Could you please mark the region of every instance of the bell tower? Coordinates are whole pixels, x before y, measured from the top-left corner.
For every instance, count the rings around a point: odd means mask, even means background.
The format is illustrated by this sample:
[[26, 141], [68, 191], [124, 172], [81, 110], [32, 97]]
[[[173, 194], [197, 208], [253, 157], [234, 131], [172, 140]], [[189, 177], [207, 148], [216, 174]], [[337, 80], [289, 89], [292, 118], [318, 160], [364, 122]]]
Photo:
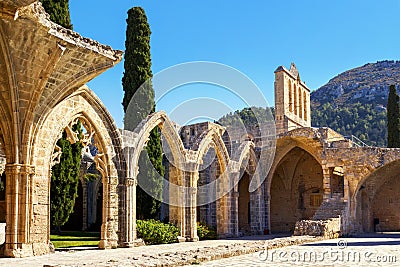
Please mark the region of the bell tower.
[[300, 80], [300, 76], [296, 66], [293, 62], [288, 70], [283, 66], [279, 66], [275, 71], [275, 81], [274, 85], [275, 95], [275, 111], [276, 133], [277, 135], [300, 127], [311, 127], [310, 100], [310, 90], [305, 83]]

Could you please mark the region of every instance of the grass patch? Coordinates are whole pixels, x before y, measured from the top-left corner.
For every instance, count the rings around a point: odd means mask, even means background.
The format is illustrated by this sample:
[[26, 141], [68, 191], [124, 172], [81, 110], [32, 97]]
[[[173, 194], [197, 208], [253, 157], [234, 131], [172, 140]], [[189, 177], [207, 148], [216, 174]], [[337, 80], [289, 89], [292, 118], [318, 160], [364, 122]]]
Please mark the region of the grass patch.
[[51, 234], [50, 236], [50, 240], [53, 244], [55, 248], [80, 247], [79, 246], [91, 247], [95, 247], [98, 246], [100, 239], [100, 233], [95, 232], [60, 232], [62, 233], [55, 234]]

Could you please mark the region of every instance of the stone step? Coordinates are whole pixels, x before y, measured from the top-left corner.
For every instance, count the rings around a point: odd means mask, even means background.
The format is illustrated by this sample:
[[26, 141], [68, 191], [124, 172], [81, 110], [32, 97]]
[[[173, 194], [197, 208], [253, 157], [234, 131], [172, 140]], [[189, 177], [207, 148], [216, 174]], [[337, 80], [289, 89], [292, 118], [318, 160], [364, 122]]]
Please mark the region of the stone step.
[[340, 198], [332, 198], [324, 201], [313, 217], [314, 220], [325, 220], [331, 218], [337, 218], [341, 215], [342, 215], [344, 209], [346, 205], [346, 202], [342, 201], [344, 200]]

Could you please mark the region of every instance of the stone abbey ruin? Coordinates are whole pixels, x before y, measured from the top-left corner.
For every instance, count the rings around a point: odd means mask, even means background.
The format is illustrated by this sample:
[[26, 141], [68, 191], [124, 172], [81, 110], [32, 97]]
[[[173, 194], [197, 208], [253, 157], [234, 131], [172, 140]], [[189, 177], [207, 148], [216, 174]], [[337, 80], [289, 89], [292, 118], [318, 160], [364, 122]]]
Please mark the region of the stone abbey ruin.
[[[294, 64], [289, 70], [280, 66], [275, 72], [276, 150], [270, 171], [261, 186], [251, 193], [248, 189], [261, 148], [257, 131], [249, 129], [249, 133], [234, 144], [224, 136], [225, 127], [209, 122], [186, 126], [180, 133], [164, 112], [156, 112], [147, 117], [134, 132], [118, 129], [104, 105], [85, 84], [121, 60], [122, 53], [52, 23], [41, 6], [32, 0], [0, 0], [0, 137], [2, 160], [1, 169], [6, 178], [5, 192], [0, 199], [0, 218], [6, 225], [3, 255], [13, 257], [24, 257], [49, 253], [50, 223], [49, 209], [51, 167], [59, 160], [61, 151], [55, 145], [65, 128], [70, 142], [96, 145], [97, 153], [91, 160], [101, 176], [101, 214], [101, 235], [100, 248], [128, 247], [136, 244], [136, 195], [138, 158], [153, 128], [159, 127], [178, 166], [169, 166], [167, 175], [170, 182], [187, 187], [187, 191], [169, 191], [170, 197], [184, 198], [185, 206], [167, 206], [168, 219], [180, 228], [180, 241], [197, 241], [196, 222], [201, 221], [216, 227], [220, 237], [288, 232], [308, 234], [307, 226], [321, 223], [323, 235], [348, 234], [363, 232], [400, 230], [399, 192], [400, 188], [400, 149], [360, 146], [328, 128], [311, 128], [310, 91], [302, 81]], [[197, 206], [198, 186], [216, 179], [223, 172], [216, 185], [218, 190], [231, 181], [236, 181], [234, 188], [215, 201], [201, 206]], [[70, 128], [79, 119], [87, 132], [83, 141]], [[214, 150], [217, 156], [210, 166], [201, 171], [199, 167], [210, 150]], [[236, 145], [237, 156], [232, 156], [227, 148]], [[193, 167], [180, 169], [179, 164]]]

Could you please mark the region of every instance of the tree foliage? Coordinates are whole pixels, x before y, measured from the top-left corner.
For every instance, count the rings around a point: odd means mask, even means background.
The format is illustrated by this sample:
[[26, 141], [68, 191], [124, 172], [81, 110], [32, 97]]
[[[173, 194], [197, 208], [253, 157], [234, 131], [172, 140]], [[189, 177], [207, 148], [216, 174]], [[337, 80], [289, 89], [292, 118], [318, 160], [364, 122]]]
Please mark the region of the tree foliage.
[[[124, 58], [124, 75], [122, 79], [122, 83], [124, 92], [123, 105], [125, 113], [125, 129], [133, 130], [147, 115], [155, 110], [154, 95], [154, 91], [151, 83], [152, 73], [151, 69], [150, 38], [151, 32], [145, 12], [141, 7], [134, 7], [128, 11], [127, 25], [125, 46], [126, 48]], [[162, 164], [162, 152], [160, 129], [156, 128], [151, 131], [149, 139], [146, 149], [142, 151], [139, 161], [139, 172], [138, 177], [139, 185], [145, 183], [150, 190], [151, 195], [160, 197], [162, 193], [162, 180], [157, 178], [164, 175], [164, 168]], [[156, 200], [146, 193], [142, 188], [137, 187], [137, 217], [141, 219], [146, 219], [155, 218], [159, 210], [160, 202]], [[148, 154], [151, 164], [146, 159]], [[132, 100], [131, 107], [129, 105]]]
[[69, 0], [40, 0], [45, 10], [50, 16], [50, 20], [68, 29], [73, 29], [73, 25], [71, 24], [69, 8]]
[[396, 91], [396, 87], [395, 85], [391, 85], [389, 91], [387, 107], [387, 135], [388, 147], [393, 148], [399, 148], [400, 146], [400, 111], [399, 96]]
[[[54, 165], [52, 169], [50, 193], [51, 194], [50, 207], [51, 225], [58, 229], [67, 222], [71, 213], [73, 213], [78, 190], [80, 165], [81, 159], [81, 153], [83, 145], [79, 142], [72, 144], [66, 139], [67, 136], [64, 130], [62, 137], [57, 141], [57, 145], [60, 147], [62, 152], [59, 164]], [[79, 138], [82, 138], [82, 127], [80, 122], [79, 122], [73, 126], [73, 130], [78, 133]]]
[[312, 110], [312, 127], [328, 127], [345, 136], [349, 136], [353, 135], [360, 139], [368, 145], [375, 146], [386, 146], [386, 110], [382, 107], [378, 107], [372, 104], [360, 103], [356, 103], [349, 107], [338, 107], [328, 102], [320, 106], [316, 109]]
[[[249, 126], [260, 123], [264, 123], [273, 118], [269, 118], [269, 113], [266, 112], [268, 108], [256, 107], [248, 107], [241, 110], [236, 110], [235, 112], [227, 114], [220, 118], [218, 122], [225, 126], [229, 126], [228, 125], [240, 127], [242, 125]], [[274, 107], [269, 108], [271, 112], [272, 116], [274, 116]], [[262, 121], [258, 121], [259, 118]]]

